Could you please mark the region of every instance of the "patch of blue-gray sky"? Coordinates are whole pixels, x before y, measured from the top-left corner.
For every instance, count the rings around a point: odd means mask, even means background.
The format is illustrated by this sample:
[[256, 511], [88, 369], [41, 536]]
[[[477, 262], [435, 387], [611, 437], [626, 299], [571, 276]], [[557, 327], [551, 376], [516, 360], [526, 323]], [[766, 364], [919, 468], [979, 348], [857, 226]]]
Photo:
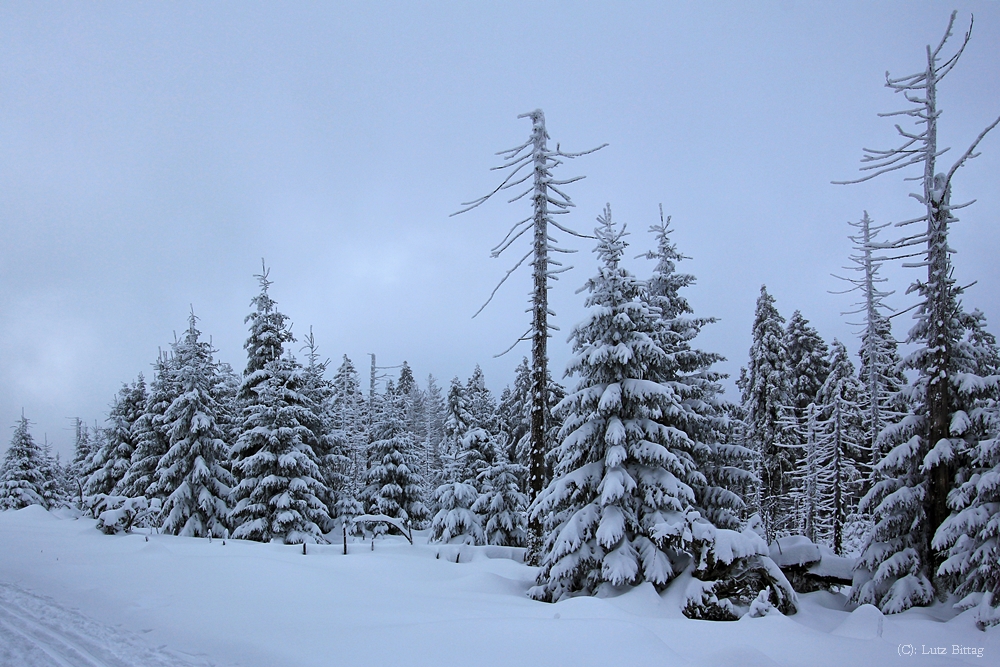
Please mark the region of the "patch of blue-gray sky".
[[[184, 325], [190, 303], [225, 360], [242, 369], [246, 315], [262, 255], [271, 267], [272, 293], [301, 336], [312, 324], [322, 353], [337, 363], [345, 352], [364, 371], [369, 351], [388, 365], [408, 360], [422, 382], [431, 371], [442, 383], [481, 364], [494, 390], [502, 389], [527, 346], [494, 360], [527, 326], [528, 271], [512, 279], [477, 319], [470, 318], [508, 267], [508, 259], [489, 260], [489, 250], [529, 206], [495, 201], [459, 218], [447, 215], [496, 184], [494, 152], [523, 142], [531, 127], [518, 113], [544, 108], [552, 140], [571, 152], [608, 142], [609, 148], [564, 165], [561, 176], [588, 175], [567, 189], [577, 206], [563, 221], [580, 230], [591, 230], [605, 201], [630, 228], [630, 257], [648, 249], [659, 202], [672, 217], [679, 249], [693, 258], [679, 267], [699, 277], [688, 296], [699, 315], [721, 317], [697, 342], [729, 357], [722, 369], [735, 376], [746, 358], [754, 301], [765, 282], [786, 317], [798, 307], [824, 336], [858, 344], [842, 313], [852, 299], [827, 293], [844, 287], [829, 275], [848, 262], [848, 222], [867, 210], [877, 222], [906, 219], [921, 212], [898, 175], [847, 188], [829, 182], [856, 176], [862, 147], [889, 147], [897, 141], [890, 121], [875, 116], [904, 102], [882, 87], [884, 71], [903, 74], [920, 69], [925, 45], [938, 40], [954, 7], [962, 30], [976, 14], [973, 42], [940, 91], [941, 143], [957, 153], [1000, 113], [1000, 4], [983, 2], [781, 3], [234, 3], [7, 3], [0, 6], [0, 423], [12, 424], [22, 409], [65, 455], [70, 449], [69, 417], [102, 418], [120, 382], [150, 371], [154, 357]], [[964, 302], [1000, 319], [1000, 273], [997, 268], [1000, 142], [997, 135], [955, 180], [955, 200], [978, 198], [951, 235], [958, 281], [979, 280]], [[561, 331], [550, 344], [553, 370], [560, 375], [569, 353], [564, 337], [582, 314], [582, 296], [573, 294], [595, 267], [588, 244], [566, 238], [580, 252], [551, 295]], [[887, 266], [897, 308], [913, 303], [902, 293], [918, 272]], [[895, 322], [896, 337], [904, 337], [910, 321], [905, 315]], [[629, 265], [641, 274], [650, 268], [638, 259]]]

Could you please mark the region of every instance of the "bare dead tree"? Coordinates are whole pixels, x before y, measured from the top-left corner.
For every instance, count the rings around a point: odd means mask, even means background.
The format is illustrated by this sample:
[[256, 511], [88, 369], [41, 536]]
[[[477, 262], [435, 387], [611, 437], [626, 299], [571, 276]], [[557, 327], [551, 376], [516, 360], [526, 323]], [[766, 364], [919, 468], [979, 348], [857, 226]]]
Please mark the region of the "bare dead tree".
[[923, 409], [925, 421], [920, 459], [926, 457], [929, 479], [924, 505], [928, 524], [923, 534], [923, 553], [929, 557], [933, 552], [930, 543], [935, 531], [949, 514], [947, 495], [953, 484], [954, 471], [951, 457], [943, 452], [950, 438], [949, 425], [955, 397], [952, 386], [953, 352], [961, 334], [956, 330], [959, 310], [958, 298], [963, 288], [957, 287], [952, 277], [951, 250], [948, 244], [948, 226], [958, 220], [952, 213], [974, 202], [953, 205], [950, 200], [953, 177], [959, 168], [978, 155], [975, 151], [985, 136], [1000, 123], [1000, 116], [985, 128], [958, 159], [945, 172], [938, 172], [937, 159], [949, 149], [938, 147], [938, 122], [941, 114], [937, 100], [937, 86], [955, 67], [971, 39], [972, 19], [958, 49], [950, 57], [944, 54], [945, 45], [951, 37], [957, 13], [953, 11], [944, 35], [936, 47], [926, 46], [926, 68], [919, 72], [896, 78], [886, 73], [886, 86], [906, 99], [912, 107], [879, 115], [883, 117], [905, 116], [913, 119], [916, 130], [894, 125], [903, 142], [894, 148], [883, 150], [864, 149], [861, 171], [869, 172], [857, 180], [834, 182], [839, 184], [860, 183], [887, 173], [912, 167], [920, 168], [923, 174], [905, 179], [921, 182], [921, 192], [910, 194], [925, 207], [924, 214], [895, 224], [900, 227], [922, 223], [926, 226], [917, 233], [884, 243], [869, 242], [869, 248], [884, 255], [875, 259], [910, 259], [902, 265], [927, 269], [927, 283], [916, 282], [909, 290], [918, 292], [922, 298], [917, 307], [918, 324], [910, 331], [909, 342], [922, 346], [917, 369], [926, 387]]
[[889, 320], [892, 316], [882, 314], [895, 310], [883, 300], [895, 292], [879, 288], [889, 280], [878, 275], [882, 264], [873, 255], [873, 245], [879, 232], [891, 224], [885, 223], [875, 225], [866, 210], [860, 221], [847, 223], [859, 231], [848, 237], [853, 244], [853, 252], [849, 257], [851, 264], [842, 268], [861, 275], [849, 276], [832, 275], [852, 285], [848, 289], [831, 293], [840, 294], [860, 292], [860, 299], [852, 305], [852, 309], [841, 313], [843, 315], [862, 315], [862, 322], [848, 322], [853, 326], [859, 326], [862, 343], [862, 380], [868, 393], [866, 443], [871, 455], [872, 468], [883, 458], [877, 437], [888, 423], [897, 421], [901, 415], [894, 408], [901, 381], [897, 366], [896, 340], [892, 338]]
[[[544, 112], [538, 109], [517, 117], [531, 119], [532, 131], [527, 141], [513, 148], [498, 152], [503, 162], [492, 170], [506, 172], [505, 177], [495, 189], [486, 195], [462, 204], [463, 208], [452, 215], [464, 213], [478, 207], [499, 193], [514, 189], [515, 194], [508, 203], [531, 197], [532, 214], [514, 224], [503, 239], [491, 251], [491, 257], [497, 258], [530, 230], [533, 234], [532, 246], [506, 273], [474, 317], [488, 305], [499, 289], [516, 270], [531, 258], [533, 285], [530, 299], [532, 318], [530, 328], [499, 356], [508, 353], [518, 342], [530, 340], [532, 345], [529, 490], [531, 501], [543, 490], [545, 474], [545, 435], [548, 418], [547, 391], [548, 374], [547, 341], [550, 329], [558, 329], [548, 323], [548, 315], [556, 315], [548, 307], [549, 279], [556, 280], [560, 274], [571, 268], [552, 258], [551, 253], [571, 253], [576, 251], [557, 246], [558, 241], [551, 235], [550, 226], [577, 238], [590, 238], [558, 222], [554, 216], [567, 213], [574, 204], [562, 188], [583, 178], [579, 176], [563, 180], [554, 179], [551, 172], [566, 159], [571, 159], [594, 152], [607, 144], [579, 153], [564, 153], [558, 144], [554, 150], [548, 147], [549, 136], [546, 130]], [[541, 523], [532, 520], [529, 524], [529, 559], [537, 558], [541, 541]]]

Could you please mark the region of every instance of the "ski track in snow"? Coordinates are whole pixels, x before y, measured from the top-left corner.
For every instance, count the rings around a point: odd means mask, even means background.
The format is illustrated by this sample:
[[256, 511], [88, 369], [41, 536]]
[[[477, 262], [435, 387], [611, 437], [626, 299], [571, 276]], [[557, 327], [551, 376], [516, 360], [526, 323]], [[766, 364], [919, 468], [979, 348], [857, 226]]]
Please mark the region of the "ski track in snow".
[[147, 646], [139, 637], [119, 629], [101, 624], [75, 611], [63, 608], [49, 598], [40, 596], [8, 584], [0, 583], [0, 667], [200, 667], [212, 665], [209, 661], [192, 656], [181, 656]]

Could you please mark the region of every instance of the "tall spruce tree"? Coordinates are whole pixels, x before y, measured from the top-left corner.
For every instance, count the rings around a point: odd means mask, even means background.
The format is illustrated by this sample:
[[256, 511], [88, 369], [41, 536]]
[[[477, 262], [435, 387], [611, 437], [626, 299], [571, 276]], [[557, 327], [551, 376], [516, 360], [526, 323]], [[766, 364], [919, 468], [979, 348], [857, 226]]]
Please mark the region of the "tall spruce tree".
[[136, 448], [136, 438], [135, 423], [144, 411], [147, 397], [145, 380], [141, 374], [131, 385], [123, 384], [113, 403], [107, 420], [106, 437], [103, 448], [94, 459], [101, 466], [89, 477], [85, 485], [84, 494], [91, 496], [98, 494], [120, 494], [123, 490], [123, 481], [131, 466], [132, 457]]
[[547, 535], [539, 578], [528, 594], [538, 600], [555, 601], [577, 593], [594, 594], [602, 583], [618, 585], [648, 581], [661, 589], [678, 573], [684, 561], [690, 533], [688, 524], [695, 500], [693, 487], [703, 482], [693, 458], [694, 444], [682, 430], [663, 425], [665, 415], [681, 410], [681, 396], [660, 381], [667, 357], [656, 341], [657, 320], [643, 297], [643, 285], [619, 264], [625, 247], [624, 232], [612, 223], [610, 207], [599, 218], [597, 253], [601, 264], [598, 274], [587, 282], [589, 315], [572, 333], [574, 356], [567, 371], [580, 377], [577, 388], [557, 408], [565, 414], [554, 479], [533, 502], [529, 516], [546, 523]]
[[46, 437], [41, 447], [42, 453], [42, 466], [41, 470], [43, 479], [42, 494], [45, 506], [50, 509], [68, 506], [71, 498], [72, 490], [66, 468], [61, 464], [59, 454], [53, 455], [51, 446]]
[[23, 413], [15, 428], [13, 436], [0, 470], [0, 510], [19, 509], [33, 505], [39, 505], [48, 510], [45, 494], [44, 456], [42, 450], [34, 440], [29, 431], [30, 424]]
[[162, 531], [172, 534], [197, 537], [226, 535], [228, 510], [227, 499], [233, 480], [231, 473], [226, 469], [227, 451], [224, 434], [217, 421], [218, 405], [213, 394], [217, 369], [211, 345], [200, 340], [200, 333], [196, 327], [197, 319], [192, 311], [189, 318], [189, 326], [183, 339], [174, 344], [177, 389], [179, 393], [164, 413], [163, 420], [169, 440], [169, 448], [157, 465], [157, 487], [164, 497]]
[[763, 285], [757, 302], [753, 328], [753, 337], [748, 366], [742, 370], [738, 384], [742, 392], [742, 406], [745, 413], [748, 445], [754, 450], [757, 458], [757, 471], [761, 487], [760, 509], [767, 540], [772, 541], [775, 537], [792, 529], [795, 516], [791, 505], [792, 475], [794, 465], [789, 432], [782, 418], [785, 407], [791, 404], [792, 398], [784, 339], [784, 319], [774, 306], [774, 300]]
[[909, 412], [901, 422], [883, 430], [884, 443], [893, 446], [877, 468], [883, 478], [873, 486], [863, 502], [874, 514], [875, 528], [859, 564], [866, 576], [857, 578], [853, 598], [875, 604], [888, 613], [931, 602], [935, 594], [950, 590], [950, 577], [935, 580], [946, 556], [934, 546], [934, 535], [952, 512], [947, 499], [970, 471], [970, 444], [984, 437], [967, 420], [978, 401], [997, 396], [1000, 388], [972, 362], [984, 342], [975, 333], [982, 327], [977, 317], [963, 311], [959, 298], [963, 291], [954, 281], [948, 237], [949, 227], [957, 221], [953, 211], [964, 206], [951, 204], [952, 181], [958, 169], [974, 157], [980, 141], [1000, 123], [1000, 117], [993, 121], [945, 172], [938, 172], [937, 159], [946, 151], [938, 146], [938, 124], [941, 114], [937, 101], [937, 85], [955, 67], [971, 38], [971, 25], [958, 49], [948, 57], [944, 52], [957, 15], [952, 13], [944, 36], [936, 47], [927, 46], [925, 68], [913, 74], [896, 78], [886, 75], [886, 87], [903, 94], [911, 107], [887, 115], [912, 117], [916, 129], [895, 126], [903, 142], [890, 150], [867, 150], [862, 160], [867, 175], [853, 182], [864, 181], [892, 171], [913, 167], [920, 169], [921, 191], [912, 195], [925, 207], [921, 215], [897, 225], [924, 224], [924, 230], [875, 247], [897, 257], [922, 257], [909, 265], [927, 269], [926, 282], [916, 281], [910, 290], [920, 296], [907, 342], [917, 347], [903, 363], [917, 375], [908, 390]]
[[524, 467], [511, 461], [508, 453], [501, 448], [496, 453], [495, 458], [490, 464], [479, 471], [476, 479], [479, 495], [471, 509], [480, 516], [486, 544], [521, 547], [525, 546], [527, 538], [525, 516], [525, 510], [528, 504], [527, 497], [521, 490], [521, 483], [527, 472]]
[[444, 432], [446, 440], [445, 453], [453, 458], [461, 451], [461, 440], [469, 430], [475, 426], [474, 418], [470, 410], [468, 391], [457, 376], [452, 379], [446, 400], [445, 411]]
[[245, 408], [243, 429], [234, 449], [244, 453], [234, 465], [239, 481], [232, 494], [233, 507], [231, 519], [235, 527], [233, 537], [267, 542], [276, 538], [287, 544], [326, 542], [323, 533], [330, 523], [328, 504], [329, 491], [319, 465], [323, 446], [317, 434], [322, 432], [322, 426], [307, 393], [308, 387], [301, 367], [289, 355], [267, 363], [263, 370], [266, 375], [254, 389], [257, 398]]
[[343, 442], [346, 454], [350, 460], [346, 474], [351, 496], [357, 498], [362, 486], [366, 468], [365, 461], [365, 450], [367, 443], [366, 425], [367, 417], [367, 404], [361, 392], [359, 375], [350, 358], [343, 354], [343, 359], [332, 380], [331, 415], [333, 422], [333, 431]]
[[365, 485], [360, 497], [368, 513], [384, 515], [409, 522], [417, 528], [430, 518], [422, 496], [422, 481], [414, 464], [415, 445], [412, 434], [406, 429], [404, 403], [401, 397], [393, 393], [378, 398], [372, 426], [371, 439], [367, 452], [368, 466]]
[[424, 393], [424, 417], [425, 421], [424, 462], [422, 473], [426, 489], [433, 489], [443, 479], [444, 471], [444, 465], [442, 457], [445, 435], [446, 405], [441, 389], [433, 375], [428, 374], [427, 387]]
[[495, 460], [497, 448], [492, 435], [482, 427], [472, 427], [459, 440], [459, 448], [450, 464], [452, 479], [438, 486], [434, 492], [434, 503], [437, 509], [431, 525], [431, 540], [441, 542], [459, 542], [471, 544], [484, 544], [486, 540], [480, 516], [473, 509], [480, 497], [480, 486], [478, 475], [489, 468]]
[[320, 361], [320, 357], [311, 326], [301, 351], [305, 353], [306, 363], [302, 369], [302, 392], [308, 400], [315, 415], [317, 430], [314, 434], [319, 445], [316, 450], [317, 462], [321, 472], [321, 480], [326, 488], [324, 500], [331, 518], [357, 513], [356, 490], [351, 483], [352, 466], [353, 462], [351, 447], [345, 432], [337, 427], [337, 418], [334, 400], [336, 393], [333, 382], [326, 379], [325, 374], [330, 362], [329, 360]]
[[727, 424], [720, 381], [726, 376], [711, 369], [713, 365], [724, 360], [722, 356], [695, 348], [692, 343], [704, 327], [717, 319], [692, 317], [694, 310], [680, 291], [696, 282], [694, 275], [678, 272], [677, 264], [685, 258], [671, 239], [671, 217], [665, 217], [660, 206], [660, 223], [649, 227], [655, 241], [655, 249], [640, 256], [656, 262], [651, 277], [647, 282], [645, 297], [655, 317], [655, 339], [665, 356], [660, 381], [678, 397], [679, 409], [665, 413], [662, 423], [667, 427], [681, 429], [695, 445], [694, 454], [699, 470], [705, 475], [705, 482], [695, 485], [698, 509], [719, 527], [736, 528], [745, 505], [740, 495], [753, 481], [748, 450], [726, 441], [725, 429]]
[[513, 386], [506, 388], [500, 399], [498, 407], [498, 416], [501, 428], [506, 434], [509, 450], [509, 454], [512, 459], [523, 465], [528, 463], [528, 457], [520, 458], [515, 452], [522, 451], [528, 452], [528, 447], [521, 445], [521, 440], [526, 440], [529, 432], [530, 416], [530, 387], [531, 379], [529, 362], [525, 356], [515, 370]]
[[844, 532], [849, 515], [854, 511], [860, 496], [866, 450], [864, 439], [864, 412], [861, 402], [865, 389], [857, 377], [845, 346], [834, 339], [829, 358], [830, 373], [817, 395], [820, 416], [821, 444], [819, 451], [819, 480], [827, 508], [820, 535], [838, 555], [844, 555]]
[[251, 403], [255, 399], [254, 388], [268, 377], [265, 367], [270, 362], [278, 360], [283, 356], [284, 344], [295, 340], [287, 323], [288, 317], [276, 309], [276, 303], [269, 294], [269, 288], [273, 283], [269, 279], [269, 271], [262, 261], [262, 273], [255, 275], [260, 285], [260, 293], [251, 300], [251, 305], [256, 309], [245, 317], [245, 323], [249, 323], [250, 334], [244, 345], [248, 359], [239, 393], [240, 400]]
[[785, 334], [785, 347], [790, 389], [791, 404], [799, 417], [809, 404], [815, 402], [818, 393], [830, 371], [829, 348], [816, 329], [810, 325], [808, 320], [803, 317], [800, 311], [796, 310], [788, 321]]
[[91, 439], [90, 427], [77, 416], [73, 419], [74, 427], [74, 457], [69, 465], [70, 493], [81, 508], [83, 504], [83, 488], [86, 481], [94, 469], [92, 465], [94, 445]]
[[164, 494], [156, 485], [158, 464], [171, 446], [165, 414], [167, 410], [180, 393], [176, 358], [160, 353], [154, 365], [154, 373], [143, 409], [132, 425], [135, 448], [131, 456], [129, 468], [120, 484], [120, 494], [130, 498], [146, 497], [163, 499]]

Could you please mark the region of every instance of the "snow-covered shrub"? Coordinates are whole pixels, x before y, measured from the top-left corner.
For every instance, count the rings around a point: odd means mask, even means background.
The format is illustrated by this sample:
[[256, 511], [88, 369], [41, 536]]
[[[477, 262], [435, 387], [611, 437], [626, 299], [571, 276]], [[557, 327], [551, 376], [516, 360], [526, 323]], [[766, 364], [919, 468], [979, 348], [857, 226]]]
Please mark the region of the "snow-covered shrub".
[[440, 508], [432, 521], [430, 541], [434, 542], [482, 545], [486, 540], [479, 518], [471, 509], [479, 496], [475, 488], [470, 484], [456, 482], [440, 485], [435, 492], [435, 502]]
[[143, 496], [132, 498], [102, 494], [96, 494], [85, 499], [86, 504], [91, 513], [98, 518], [97, 528], [106, 534], [116, 534], [124, 532], [130, 532], [133, 527], [146, 527], [158, 524], [161, 507], [160, 499], [156, 498], [150, 500]]
[[[738, 620], [754, 605], [758, 612], [763, 609], [765, 600], [781, 613], [788, 615], [797, 612], [797, 596], [781, 570], [769, 556], [768, 546], [757, 533], [749, 529], [739, 532], [732, 530], [715, 528], [710, 522], [696, 519], [691, 525], [694, 554], [693, 577], [687, 588], [683, 613], [689, 618], [709, 620]], [[760, 597], [765, 590], [766, 596]]]
[[479, 473], [477, 478], [480, 488], [479, 495], [471, 510], [481, 517], [486, 544], [505, 546], [525, 546], [527, 537], [524, 510], [528, 504], [526, 495], [520, 491], [520, 480], [525, 476], [527, 471], [525, 467], [509, 461], [504, 452], [499, 452], [496, 461], [488, 468]]

